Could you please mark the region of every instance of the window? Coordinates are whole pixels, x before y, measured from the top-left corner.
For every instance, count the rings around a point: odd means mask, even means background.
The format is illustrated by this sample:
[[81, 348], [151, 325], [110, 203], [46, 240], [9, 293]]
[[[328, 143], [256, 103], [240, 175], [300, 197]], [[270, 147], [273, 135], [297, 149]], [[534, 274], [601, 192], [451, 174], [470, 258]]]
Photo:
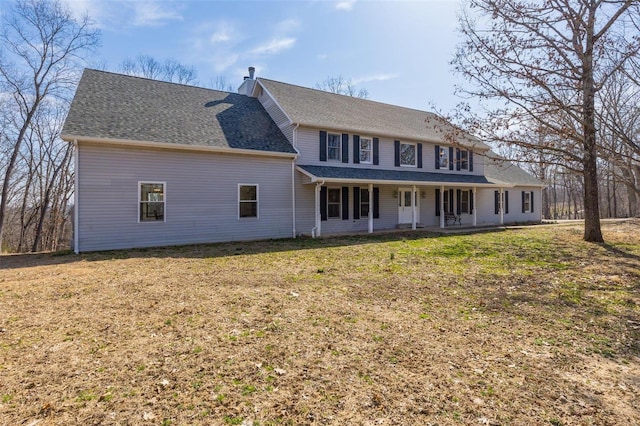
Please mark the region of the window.
[[362, 137], [360, 138], [359, 157], [360, 163], [372, 163], [372, 150], [373, 144], [371, 138]]
[[411, 166], [416, 167], [416, 145], [409, 143], [400, 143], [400, 166]]
[[239, 218], [258, 218], [258, 185], [249, 185], [239, 184], [238, 187], [239, 213]]
[[466, 190], [462, 190], [464, 191], [461, 191], [460, 206], [460, 212], [463, 213], [470, 213], [470, 191]]
[[531, 206], [531, 193], [529, 192], [523, 192], [523, 212], [527, 213], [532, 211]]
[[368, 188], [361, 188], [360, 191], [360, 218], [364, 218], [368, 217], [370, 209], [370, 205], [369, 192]]
[[327, 188], [327, 218], [341, 218], [341, 188]]
[[439, 152], [439, 167], [445, 169], [449, 167], [449, 151], [448, 147], [440, 147]]
[[445, 212], [449, 212], [451, 211], [450, 207], [449, 192], [448, 190], [445, 190], [443, 194], [443, 211]]
[[165, 203], [164, 197], [165, 189], [164, 191], [165, 183], [153, 183], [139, 182], [139, 189], [140, 194], [139, 201], [139, 221], [164, 221]]
[[341, 139], [340, 135], [336, 134], [328, 134], [327, 153], [327, 159], [332, 160], [341, 161]]
[[467, 150], [461, 150], [460, 153], [460, 169], [463, 170], [468, 170], [469, 168], [469, 151]]

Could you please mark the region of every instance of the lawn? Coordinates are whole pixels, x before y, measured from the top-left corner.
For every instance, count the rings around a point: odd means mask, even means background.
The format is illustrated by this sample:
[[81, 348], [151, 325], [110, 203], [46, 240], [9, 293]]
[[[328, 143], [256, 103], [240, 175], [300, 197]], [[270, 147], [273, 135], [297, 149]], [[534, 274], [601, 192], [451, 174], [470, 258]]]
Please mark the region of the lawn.
[[367, 236], [206, 245], [74, 255], [69, 253], [0, 256], [0, 424], [50, 425], [54, 424], [249, 425], [329, 424], [334, 425], [640, 425], [640, 220], [604, 224], [605, 245], [585, 243], [578, 225], [533, 227], [467, 235], [436, 236], [423, 232]]

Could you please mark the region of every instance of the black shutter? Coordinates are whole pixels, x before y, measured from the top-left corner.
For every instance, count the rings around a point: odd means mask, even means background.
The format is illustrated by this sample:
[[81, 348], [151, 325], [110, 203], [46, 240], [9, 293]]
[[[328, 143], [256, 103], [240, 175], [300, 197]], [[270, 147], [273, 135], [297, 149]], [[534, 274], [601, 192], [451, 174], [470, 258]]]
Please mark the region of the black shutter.
[[449, 212], [452, 213], [454, 212], [453, 207], [454, 193], [453, 189], [450, 189], [449, 192]]
[[359, 164], [360, 162], [360, 154], [359, 150], [360, 146], [360, 136], [358, 135], [353, 135], [353, 163], [355, 164]]
[[508, 214], [509, 212], [509, 208], [508, 193], [509, 195], [508, 191], [505, 191], [504, 194], [505, 214]]
[[435, 193], [436, 201], [435, 199], [436, 216], [440, 216], [440, 209], [441, 211], [440, 202], [440, 189], [438, 188], [435, 189]]
[[440, 169], [440, 161], [439, 157], [440, 153], [440, 147], [441, 146], [437, 145], [435, 147], [435, 169]]
[[530, 210], [533, 214], [534, 210], [534, 194], [533, 190], [530, 194]]
[[453, 154], [453, 147], [449, 147], [449, 170], [453, 170], [454, 169], [453, 166], [454, 161]]
[[349, 191], [348, 187], [342, 187], [341, 193], [342, 199], [342, 220], [348, 220], [349, 218], [349, 204], [348, 206], [349, 195], [348, 191]]
[[323, 186], [321, 187], [320, 196], [320, 212], [322, 222], [327, 220], [327, 188]]
[[457, 189], [456, 198], [456, 214], [459, 215], [461, 214], [461, 192], [463, 192], [459, 189]]
[[379, 218], [379, 188], [375, 187], [373, 189], [373, 217], [375, 218]]
[[353, 187], [353, 215], [354, 219], [360, 219], [360, 188], [358, 187]]
[[461, 170], [461, 152], [459, 148], [456, 148], [456, 170], [459, 171]]
[[327, 132], [325, 131], [320, 131], [319, 134], [319, 147], [320, 145], [319, 152], [319, 157], [320, 161], [327, 161]]
[[494, 191], [494, 206], [495, 214], [499, 214], [499, 198], [500, 196], [499, 191]]
[[348, 163], [349, 161], [349, 135], [347, 134], [342, 134], [342, 163]]
[[522, 191], [522, 213], [525, 213], [525, 191]]
[[394, 144], [395, 164], [396, 168], [400, 166], [400, 141], [395, 139]]
[[418, 168], [422, 168], [423, 166], [422, 151], [422, 147], [423, 149], [422, 143], [418, 143], [417, 146], [417, 166]]
[[375, 165], [379, 165], [379, 138], [373, 138], [373, 164]]
[[473, 170], [473, 151], [470, 150], [468, 155], [469, 161], [469, 171], [472, 172]]
[[469, 203], [470, 209], [469, 213], [473, 214], [474, 212], [474, 205], [473, 190], [469, 190]]

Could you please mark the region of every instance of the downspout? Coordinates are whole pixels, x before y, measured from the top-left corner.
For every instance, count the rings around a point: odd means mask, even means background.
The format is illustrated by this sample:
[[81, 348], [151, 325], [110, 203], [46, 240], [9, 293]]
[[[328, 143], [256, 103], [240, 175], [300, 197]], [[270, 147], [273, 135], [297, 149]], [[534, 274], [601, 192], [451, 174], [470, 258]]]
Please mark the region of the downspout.
[[316, 182], [315, 193], [315, 207], [314, 211], [315, 215], [315, 225], [311, 232], [312, 238], [316, 238], [316, 236], [321, 236], [321, 225], [320, 208], [319, 203], [320, 205], [320, 190], [326, 181]]
[[[297, 235], [296, 224], [296, 202], [295, 179], [295, 165], [297, 156], [292, 159], [292, 168], [291, 172], [292, 184], [292, 219], [293, 223], [292, 230], [293, 238], [295, 239]], [[293, 128], [292, 145], [298, 156], [300, 153], [296, 147], [296, 135], [299, 124], [298, 123], [294, 129]]]
[[75, 156], [74, 167], [74, 199], [73, 222], [73, 247], [75, 254], [79, 254], [79, 240], [78, 231], [79, 227], [78, 223], [79, 211], [79, 205], [78, 203], [79, 197], [79, 148], [78, 143], [76, 138], [73, 142], [74, 146], [74, 152]]

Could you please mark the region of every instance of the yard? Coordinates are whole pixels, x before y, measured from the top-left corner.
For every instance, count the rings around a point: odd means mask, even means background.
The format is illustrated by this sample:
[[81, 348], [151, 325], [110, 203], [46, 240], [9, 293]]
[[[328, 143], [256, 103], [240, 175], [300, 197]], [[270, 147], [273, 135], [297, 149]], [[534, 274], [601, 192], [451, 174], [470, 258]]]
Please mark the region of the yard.
[[0, 424], [49, 425], [57, 424], [242, 425], [330, 424], [377, 425], [623, 425], [640, 424], [640, 220], [604, 224], [605, 246], [582, 242], [580, 226], [539, 226], [488, 233], [436, 237], [425, 232], [386, 235], [223, 244], [84, 254], [43, 254], [0, 257]]

